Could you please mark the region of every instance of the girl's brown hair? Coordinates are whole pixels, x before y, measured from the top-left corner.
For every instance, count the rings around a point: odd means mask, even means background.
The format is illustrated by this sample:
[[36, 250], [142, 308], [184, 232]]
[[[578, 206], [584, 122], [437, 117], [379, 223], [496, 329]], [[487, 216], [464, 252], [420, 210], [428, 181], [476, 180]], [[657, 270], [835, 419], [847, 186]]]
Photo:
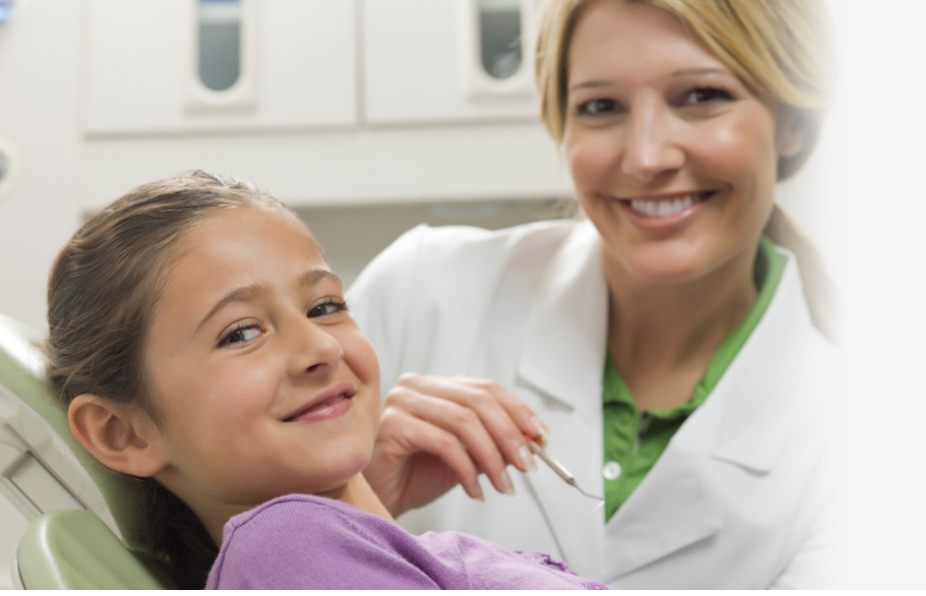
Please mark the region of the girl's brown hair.
[[[198, 171], [138, 187], [89, 219], [61, 251], [51, 270], [48, 288], [48, 364], [47, 373], [65, 407], [77, 396], [88, 392], [122, 404], [142, 408], [158, 424], [159, 412], [146, 390], [143, 357], [147, 329], [161, 289], [165, 270], [171, 265], [178, 242], [207, 217], [221, 211], [254, 202], [272, 204], [288, 210], [282, 203], [262, 193], [247, 182]], [[203, 588], [218, 548], [190, 508], [153, 478], [137, 478], [143, 496], [144, 522], [138, 533], [144, 537], [151, 555], [164, 562], [171, 577], [183, 588]]]
[[[816, 145], [823, 120], [831, 99], [834, 65], [830, 31], [822, 2], [818, 0], [624, 0], [648, 4], [672, 13], [758, 96], [767, 99], [779, 109], [792, 112], [803, 127], [805, 145], [798, 155], [779, 159], [778, 180], [792, 177], [806, 162]], [[534, 63], [535, 78], [539, 93], [541, 118], [546, 129], [557, 145], [563, 141], [566, 117], [568, 73], [568, 52], [575, 24], [585, 9], [596, 0], [547, 0], [541, 13]], [[837, 296], [834, 284], [825, 271], [819, 252], [776, 204], [764, 233], [775, 243], [795, 252], [814, 324], [831, 339], [838, 337]]]

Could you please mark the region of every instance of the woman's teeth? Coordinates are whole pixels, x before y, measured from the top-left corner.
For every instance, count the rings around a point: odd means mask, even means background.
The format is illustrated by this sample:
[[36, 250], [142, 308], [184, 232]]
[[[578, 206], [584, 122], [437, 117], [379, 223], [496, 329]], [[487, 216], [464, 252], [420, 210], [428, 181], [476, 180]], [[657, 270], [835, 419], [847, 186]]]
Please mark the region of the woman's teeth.
[[667, 217], [673, 215], [691, 207], [702, 200], [703, 195], [697, 194], [690, 194], [670, 199], [656, 201], [654, 200], [644, 200], [634, 199], [630, 200], [630, 208], [637, 212], [650, 217]]

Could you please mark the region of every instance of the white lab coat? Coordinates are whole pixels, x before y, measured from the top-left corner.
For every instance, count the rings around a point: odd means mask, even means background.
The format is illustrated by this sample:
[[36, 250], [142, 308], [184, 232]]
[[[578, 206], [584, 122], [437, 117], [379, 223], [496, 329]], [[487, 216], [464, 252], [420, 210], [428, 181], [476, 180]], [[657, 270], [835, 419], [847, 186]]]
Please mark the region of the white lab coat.
[[[517, 493], [514, 497], [497, 494], [483, 481], [486, 503], [470, 500], [459, 487], [432, 505], [401, 517], [399, 522], [412, 531], [455, 530], [475, 534], [513, 549], [546, 552], [565, 561], [575, 572], [617, 588], [706, 588], [827, 587], [839, 585], [837, 482], [838, 361], [831, 345], [812, 327], [793, 255], [782, 250], [784, 274], [766, 314], [705, 403], [684, 423], [644, 481], [606, 525], [601, 509], [542, 465], [538, 471], [522, 475], [510, 467]], [[603, 494], [602, 387], [607, 334], [608, 292], [602, 268], [598, 234], [589, 222], [545, 222], [494, 232], [468, 228], [414, 228], [375, 259], [352, 286], [348, 300], [355, 317], [380, 355], [384, 393], [403, 372], [495, 378], [524, 400], [552, 430], [548, 451], [568, 468], [587, 492]]]

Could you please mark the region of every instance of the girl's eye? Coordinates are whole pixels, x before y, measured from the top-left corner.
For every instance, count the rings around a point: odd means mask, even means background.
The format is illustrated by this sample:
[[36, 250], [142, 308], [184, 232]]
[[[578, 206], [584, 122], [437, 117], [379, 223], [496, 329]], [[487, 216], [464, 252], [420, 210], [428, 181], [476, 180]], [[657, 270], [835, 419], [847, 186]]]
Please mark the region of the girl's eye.
[[597, 116], [614, 112], [617, 108], [617, 102], [610, 99], [595, 99], [578, 104], [577, 113], [580, 115]]
[[221, 340], [220, 345], [228, 345], [238, 343], [243, 343], [248, 342], [256, 338], [262, 333], [259, 325], [255, 323], [245, 323], [238, 326]]
[[315, 305], [308, 311], [307, 316], [310, 318], [315, 318], [336, 313], [347, 309], [346, 303], [342, 300], [335, 298], [326, 298], [320, 303]]
[[695, 106], [729, 100], [733, 98], [728, 92], [717, 88], [704, 87], [694, 89], [684, 94], [681, 104]]

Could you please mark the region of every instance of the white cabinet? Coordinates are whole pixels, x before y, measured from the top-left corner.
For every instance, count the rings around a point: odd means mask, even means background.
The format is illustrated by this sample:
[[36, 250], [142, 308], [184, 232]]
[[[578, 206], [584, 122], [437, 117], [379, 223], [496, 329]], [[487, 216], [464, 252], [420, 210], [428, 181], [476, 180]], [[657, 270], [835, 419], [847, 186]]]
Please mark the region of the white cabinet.
[[221, 2], [202, 10], [199, 0], [85, 0], [84, 69], [85, 116], [84, 129], [88, 136], [128, 135], [219, 131], [290, 130], [352, 126], [357, 123], [355, 3], [347, 0], [240, 0], [240, 75], [235, 85], [224, 91], [213, 91], [203, 84], [199, 70], [199, 28], [203, 18], [223, 19]]
[[[531, 56], [533, 18], [538, 4], [536, 0], [364, 0], [361, 13], [365, 120], [371, 124], [448, 123], [512, 120], [529, 121], [537, 119], [537, 104], [533, 86]], [[500, 41], [509, 51], [492, 63], [510, 62], [502, 68], [508, 76], [496, 78], [488, 73], [485, 38], [505, 26], [513, 33], [510, 39]]]

